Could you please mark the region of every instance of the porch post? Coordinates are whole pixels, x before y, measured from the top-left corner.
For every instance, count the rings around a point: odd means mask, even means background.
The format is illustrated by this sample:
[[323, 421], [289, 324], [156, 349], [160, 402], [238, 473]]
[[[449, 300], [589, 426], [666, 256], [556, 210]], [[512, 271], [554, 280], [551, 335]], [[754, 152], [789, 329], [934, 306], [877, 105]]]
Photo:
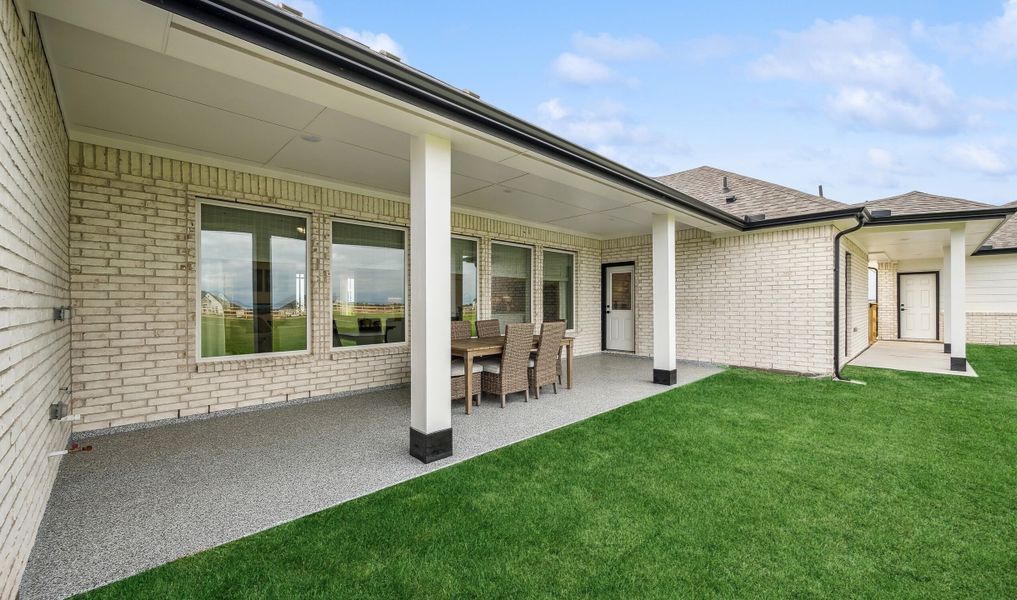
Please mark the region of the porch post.
[[654, 214], [652, 222], [652, 260], [653, 330], [653, 381], [658, 384], [673, 385], [677, 383], [676, 357], [676, 239], [675, 220], [673, 214]]
[[949, 320], [951, 331], [950, 340], [951, 370], [960, 371], [967, 371], [966, 350], [966, 269], [965, 228], [963, 224], [951, 230], [950, 255], [950, 295], [949, 308], [951, 315]]
[[951, 354], [952, 325], [951, 300], [952, 293], [951, 284], [951, 263], [950, 246], [948, 245], [943, 247], [943, 255], [942, 280], [940, 284], [942, 289], [943, 309], [944, 320], [943, 329], [944, 353]]
[[411, 139], [410, 164], [410, 263], [411, 277], [409, 321], [410, 327], [410, 454], [425, 463], [449, 457], [452, 453], [450, 385], [450, 350], [449, 309], [451, 298], [449, 263], [451, 243], [451, 144], [449, 140], [428, 133]]

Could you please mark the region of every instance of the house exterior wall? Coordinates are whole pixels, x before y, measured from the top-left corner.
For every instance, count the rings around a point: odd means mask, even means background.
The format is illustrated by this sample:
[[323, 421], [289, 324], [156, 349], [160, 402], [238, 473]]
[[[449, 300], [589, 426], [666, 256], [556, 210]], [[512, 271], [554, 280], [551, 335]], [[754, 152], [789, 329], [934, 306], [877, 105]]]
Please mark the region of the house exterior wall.
[[[635, 355], [648, 357], [652, 355], [653, 328], [652, 257], [651, 234], [604, 241], [601, 248], [601, 261], [605, 264], [634, 262], [633, 296], [634, 304], [634, 329]], [[604, 299], [598, 295], [597, 303], [598, 317]], [[602, 276], [598, 272], [598, 279]]]
[[831, 372], [832, 334], [832, 229], [828, 225], [716, 238], [697, 230], [683, 230], [678, 233], [677, 266], [677, 286], [678, 358], [757, 368], [812, 373]]
[[[968, 343], [999, 345], [1017, 345], [1017, 254], [974, 256], [967, 258], [967, 338]], [[942, 258], [879, 263], [879, 286], [880, 294], [879, 317], [880, 339], [897, 339], [897, 276], [901, 273], [934, 271], [942, 274]], [[945, 295], [947, 286], [940, 284], [940, 299], [939, 340], [943, 339]]]
[[[841, 296], [840, 309], [840, 324], [841, 328], [840, 353], [842, 366], [868, 348], [868, 325], [869, 313], [868, 290], [868, 253], [849, 239], [842, 238], [842, 279], [839, 285], [839, 292]], [[851, 253], [851, 262], [849, 270], [846, 266], [845, 256]], [[848, 299], [846, 291], [849, 283], [851, 292]]]
[[[74, 430], [85, 431], [403, 383], [409, 380], [409, 344], [382, 345], [332, 351], [329, 297], [331, 217], [408, 226], [408, 204], [272, 178], [72, 141], [69, 147], [72, 297], [75, 308], [71, 339], [74, 411], [84, 416]], [[207, 363], [196, 359], [196, 199], [205, 197], [310, 213], [310, 303], [312, 324], [308, 355], [256, 356]], [[600, 351], [600, 241], [456, 212], [452, 220], [453, 233], [479, 239], [480, 318], [490, 315], [490, 242], [496, 240], [526, 244], [533, 248], [532, 318], [541, 322], [542, 253], [545, 247], [576, 253], [576, 354]]]
[[53, 320], [53, 308], [69, 305], [68, 270], [66, 139], [54, 90], [34, 19], [23, 24], [11, 0], [0, 0], [0, 216], [0, 328], [0, 515], [0, 598], [14, 598], [61, 459], [47, 457], [47, 453], [65, 448], [71, 425], [49, 420], [49, 405], [69, 397], [60, 389], [69, 386], [69, 324]]
[[1017, 345], [1017, 253], [969, 257], [967, 265], [967, 297], [968, 303], [967, 326], [968, 342], [973, 343], [1000, 345]]

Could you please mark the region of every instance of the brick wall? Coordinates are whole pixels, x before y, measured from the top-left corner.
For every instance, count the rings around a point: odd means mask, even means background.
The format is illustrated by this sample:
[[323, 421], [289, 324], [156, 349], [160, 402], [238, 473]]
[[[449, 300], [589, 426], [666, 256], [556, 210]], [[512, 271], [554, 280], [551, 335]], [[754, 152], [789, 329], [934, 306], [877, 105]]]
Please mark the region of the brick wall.
[[[408, 382], [409, 354], [407, 344], [369, 346], [332, 352], [329, 304], [330, 218], [341, 217], [408, 226], [408, 204], [399, 202], [72, 141], [69, 149], [71, 294], [76, 311], [71, 338], [73, 395], [77, 412], [84, 416], [75, 429], [83, 431]], [[309, 248], [311, 254], [310, 299], [312, 329], [309, 354], [297, 356], [258, 356], [218, 362], [198, 362], [195, 345], [196, 250], [195, 215], [199, 196], [306, 212], [312, 215]], [[479, 239], [480, 318], [490, 315], [490, 242], [496, 240], [523, 243], [533, 247], [534, 272], [531, 303], [534, 323], [541, 320], [542, 253], [545, 247], [575, 252], [578, 276], [576, 352], [581, 354], [600, 350], [599, 289], [600, 241], [456, 212], [452, 232]]]
[[35, 22], [22, 23], [10, 0], [0, 0], [0, 209], [0, 515], [0, 598], [14, 597], [38, 528], [60, 460], [46, 457], [48, 452], [64, 448], [71, 426], [47, 420], [49, 405], [68, 396], [59, 390], [69, 385], [69, 325], [53, 320], [53, 307], [69, 305], [68, 274], [66, 136]]
[[997, 345], [1017, 345], [1017, 314], [1008, 313], [967, 312], [967, 343]]
[[[839, 287], [841, 295], [841, 334], [840, 347], [841, 365], [845, 364], [868, 347], [869, 310], [868, 295], [868, 253], [846, 237], [841, 240], [843, 254], [851, 253], [850, 271], [842, 265], [842, 279]], [[846, 282], [850, 282], [850, 299], [846, 298]]]
[[678, 232], [677, 270], [678, 358], [710, 361], [724, 364], [808, 373], [829, 373], [832, 342], [832, 230], [828, 225], [711, 239], [707, 233], [696, 230]]
[[898, 321], [897, 278], [898, 270], [896, 262], [879, 262], [877, 267], [878, 271], [877, 281], [878, 297], [878, 340], [893, 340], [898, 339]]

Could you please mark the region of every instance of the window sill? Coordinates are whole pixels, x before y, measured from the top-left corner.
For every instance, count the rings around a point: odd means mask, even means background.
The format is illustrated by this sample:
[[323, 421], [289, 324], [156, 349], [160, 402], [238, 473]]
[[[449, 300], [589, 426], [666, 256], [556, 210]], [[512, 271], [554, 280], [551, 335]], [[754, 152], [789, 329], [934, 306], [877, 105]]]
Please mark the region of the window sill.
[[195, 371], [199, 373], [228, 371], [284, 365], [298, 364], [303, 363], [311, 359], [310, 351], [258, 354], [233, 356], [213, 358], [201, 358], [196, 361]]
[[362, 356], [378, 356], [408, 353], [410, 347], [409, 342], [395, 342], [384, 344], [374, 344], [359, 346], [333, 347], [330, 351], [330, 358], [333, 360], [342, 360], [353, 356], [357, 357]]

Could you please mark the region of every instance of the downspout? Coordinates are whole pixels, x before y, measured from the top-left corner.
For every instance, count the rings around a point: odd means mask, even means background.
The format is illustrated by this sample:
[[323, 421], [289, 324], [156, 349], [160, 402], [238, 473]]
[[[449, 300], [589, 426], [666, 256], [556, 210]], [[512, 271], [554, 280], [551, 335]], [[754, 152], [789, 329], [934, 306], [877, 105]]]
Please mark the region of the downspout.
[[838, 381], [844, 381], [841, 376], [839, 359], [840, 335], [840, 277], [841, 271], [840, 266], [841, 262], [840, 258], [841, 238], [846, 235], [862, 228], [869, 221], [869, 213], [864, 209], [854, 216], [857, 221], [856, 225], [837, 233], [834, 238], [833, 251], [834, 276], [833, 289], [833, 362], [834, 373], [833, 380]]

